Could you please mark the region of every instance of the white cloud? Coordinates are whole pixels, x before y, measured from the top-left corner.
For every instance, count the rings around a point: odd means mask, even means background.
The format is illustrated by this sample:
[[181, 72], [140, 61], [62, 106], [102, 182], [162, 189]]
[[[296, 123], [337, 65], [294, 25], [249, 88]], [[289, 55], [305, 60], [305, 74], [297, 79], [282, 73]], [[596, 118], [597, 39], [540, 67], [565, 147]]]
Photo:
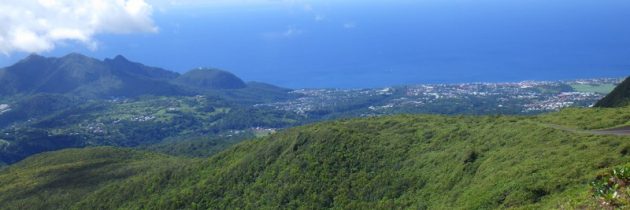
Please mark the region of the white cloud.
[[273, 40], [291, 38], [296, 37], [301, 35], [305, 32], [294, 26], [288, 26], [284, 31], [280, 31], [263, 33], [262, 37], [268, 40]]
[[123, 34], [141, 32], [158, 32], [151, 18], [153, 8], [143, 0], [0, 0], [0, 53], [7, 54], [18, 51], [33, 53], [49, 51], [59, 44], [66, 41], [74, 41], [82, 43], [92, 49], [96, 48], [97, 42], [93, 39], [94, 35], [104, 33]]
[[310, 12], [314, 10], [313, 6], [310, 4], [304, 4], [303, 7], [304, 11]]
[[173, 7], [182, 7], [187, 8], [194, 7], [192, 8], [207, 7], [218, 7], [235, 6], [239, 7], [256, 6], [279, 5], [293, 4], [297, 4], [300, 0], [147, 0], [152, 5], [162, 10], [167, 10]]
[[326, 16], [319, 14], [317, 15], [315, 15], [314, 20], [317, 22], [324, 21], [326, 18]]
[[357, 27], [357, 25], [353, 22], [348, 22], [344, 24], [343, 23], [343, 28], [348, 29], [353, 29]]
[[301, 34], [302, 34], [302, 30], [297, 29], [294, 27], [289, 27], [286, 31], [281, 34], [285, 37], [292, 37], [297, 36]]

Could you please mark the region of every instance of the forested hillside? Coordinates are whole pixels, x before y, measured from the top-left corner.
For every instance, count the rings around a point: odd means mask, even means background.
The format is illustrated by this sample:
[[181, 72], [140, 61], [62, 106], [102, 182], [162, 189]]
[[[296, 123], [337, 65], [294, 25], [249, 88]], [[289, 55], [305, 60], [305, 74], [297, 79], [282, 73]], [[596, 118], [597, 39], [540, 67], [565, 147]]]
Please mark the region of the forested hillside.
[[[614, 127], [630, 123], [625, 115], [616, 114], [630, 112], [630, 108], [611, 109], [575, 109], [547, 115], [528, 117], [491, 116], [471, 117], [454, 117], [425, 115], [415, 116], [408, 115], [335, 121], [294, 128], [266, 137], [247, 141], [205, 160], [179, 159], [148, 153], [108, 148], [96, 148], [48, 153], [29, 158], [0, 172], [0, 205], [12, 209], [23, 209], [27, 207], [56, 207], [67, 209], [129, 208], [133, 209], [280, 208], [308, 208], [385, 209], [400, 208], [433, 209], [524, 208], [594, 208], [598, 206], [591, 193], [589, 184], [598, 174], [630, 161], [630, 136], [589, 134], [582, 124], [570, 121], [574, 119], [589, 120], [600, 127]], [[99, 173], [91, 182], [83, 179]]]

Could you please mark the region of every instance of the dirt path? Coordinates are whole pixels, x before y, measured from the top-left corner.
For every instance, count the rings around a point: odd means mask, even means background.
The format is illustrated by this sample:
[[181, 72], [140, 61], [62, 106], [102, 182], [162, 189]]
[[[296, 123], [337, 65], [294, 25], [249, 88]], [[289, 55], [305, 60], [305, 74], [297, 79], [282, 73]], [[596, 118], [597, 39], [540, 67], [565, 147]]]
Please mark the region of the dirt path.
[[610, 135], [617, 135], [630, 136], [630, 126], [625, 126], [623, 127], [616, 128], [601, 130], [599, 130], [589, 131], [595, 134]]
[[571, 132], [583, 134], [604, 135], [609, 135], [626, 136], [630, 136], [630, 126], [626, 126], [615, 128], [596, 130], [581, 130], [564, 126], [554, 124], [540, 123], [541, 125], [552, 128]]

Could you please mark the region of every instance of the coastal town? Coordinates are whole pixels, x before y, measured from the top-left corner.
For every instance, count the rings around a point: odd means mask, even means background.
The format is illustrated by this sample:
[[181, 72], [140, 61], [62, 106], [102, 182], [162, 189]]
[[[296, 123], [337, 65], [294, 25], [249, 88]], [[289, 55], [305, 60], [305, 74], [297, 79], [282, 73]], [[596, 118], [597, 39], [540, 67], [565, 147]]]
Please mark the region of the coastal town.
[[[300, 114], [319, 113], [323, 110], [344, 111], [357, 111], [363, 115], [412, 112], [420, 112], [450, 114], [447, 110], [448, 107], [467, 107], [462, 109], [469, 109], [471, 113], [497, 113], [520, 114], [537, 113], [553, 111], [568, 107], [587, 107], [591, 106], [613, 89], [615, 85], [621, 82], [621, 78], [602, 78], [598, 79], [590, 79], [563, 81], [531, 81], [496, 83], [431, 84], [415, 85], [368, 89], [300, 89], [292, 92], [301, 96], [289, 101], [261, 104], [255, 106], [272, 107], [279, 110], [294, 112]], [[437, 106], [445, 109], [440, 111]]]

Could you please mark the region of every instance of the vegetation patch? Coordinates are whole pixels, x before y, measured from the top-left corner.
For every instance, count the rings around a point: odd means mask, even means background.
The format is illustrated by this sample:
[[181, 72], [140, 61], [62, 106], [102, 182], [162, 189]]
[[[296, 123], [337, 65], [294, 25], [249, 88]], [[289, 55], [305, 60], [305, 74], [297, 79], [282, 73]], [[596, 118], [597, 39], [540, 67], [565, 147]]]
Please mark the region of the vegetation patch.
[[616, 86], [617, 85], [611, 84], [600, 84], [602, 85], [596, 84], [571, 84], [571, 86], [575, 91], [580, 92], [599, 93], [603, 94], [607, 94], [611, 92]]
[[591, 182], [593, 196], [596, 200], [598, 205], [603, 209], [627, 209], [630, 205], [630, 167], [626, 166], [616, 167], [605, 174], [599, 175], [595, 181]]

